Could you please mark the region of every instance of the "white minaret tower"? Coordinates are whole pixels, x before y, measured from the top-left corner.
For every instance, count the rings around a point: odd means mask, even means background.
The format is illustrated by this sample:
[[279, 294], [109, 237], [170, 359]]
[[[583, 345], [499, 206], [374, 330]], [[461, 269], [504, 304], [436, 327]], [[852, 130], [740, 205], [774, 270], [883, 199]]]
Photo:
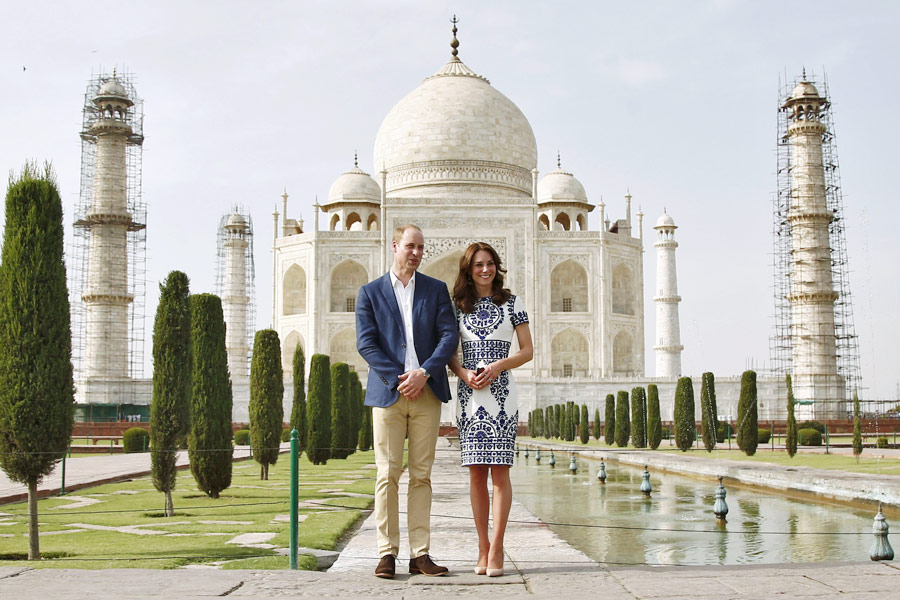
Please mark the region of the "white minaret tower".
[[96, 142], [96, 159], [93, 180], [92, 203], [80, 222], [75, 224], [89, 229], [88, 267], [82, 298], [85, 307], [84, 354], [83, 376], [87, 379], [112, 381], [127, 379], [129, 375], [129, 305], [134, 299], [128, 288], [128, 231], [141, 226], [134, 223], [127, 205], [126, 149], [127, 143], [134, 143], [130, 112], [134, 104], [113, 70], [113, 75], [102, 84], [93, 100], [96, 118], [82, 135], [89, 135]]
[[834, 403], [844, 400], [843, 382], [838, 374], [834, 304], [838, 297], [832, 279], [832, 252], [828, 230], [834, 216], [827, 206], [823, 150], [823, 137], [828, 130], [819, 115], [828, 102], [808, 80], [804, 73], [803, 79], [794, 89], [782, 107], [787, 115], [787, 134], [791, 148], [791, 168], [790, 205], [787, 216], [790, 227], [791, 244], [789, 301], [791, 306], [791, 344], [793, 389], [795, 398], [805, 404], [813, 404], [813, 416], [827, 418]]
[[681, 376], [681, 354], [683, 347], [680, 340], [679, 305], [681, 298], [678, 294], [677, 285], [675, 251], [678, 245], [674, 238], [674, 232], [677, 227], [671, 216], [664, 212], [654, 228], [657, 232], [657, 240], [654, 245], [657, 250], [657, 294], [654, 298], [656, 305], [656, 329], [657, 343], [654, 347], [656, 354], [656, 377], [676, 378]]
[[253, 324], [252, 295], [253, 275], [252, 244], [252, 221], [236, 207], [231, 213], [223, 216], [220, 222], [219, 235], [219, 273], [217, 285], [222, 302], [224, 319], [226, 326], [226, 349], [230, 374], [233, 381], [249, 379], [251, 332]]

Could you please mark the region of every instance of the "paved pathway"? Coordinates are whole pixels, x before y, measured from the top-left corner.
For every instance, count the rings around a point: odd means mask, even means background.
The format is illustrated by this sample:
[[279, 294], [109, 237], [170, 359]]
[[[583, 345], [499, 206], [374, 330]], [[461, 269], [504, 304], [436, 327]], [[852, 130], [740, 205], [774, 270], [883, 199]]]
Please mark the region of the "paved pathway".
[[[447, 442], [441, 439], [433, 476], [434, 495], [432, 555], [452, 569], [449, 577], [439, 578], [406, 575], [403, 559], [396, 580], [379, 580], [372, 575], [376, 563], [373, 519], [370, 515], [328, 572], [179, 570], [173, 571], [123, 569], [95, 571], [51, 569], [31, 569], [26, 566], [0, 568], [0, 597], [24, 600], [61, 596], [90, 597], [120, 597], [126, 589], [128, 598], [155, 598], [188, 599], [221, 596], [268, 598], [423, 598], [460, 596], [501, 598], [524, 597], [594, 597], [609, 600], [704, 598], [719, 600], [758, 598], [768, 600], [777, 595], [803, 600], [855, 599], [859, 600], [895, 598], [900, 587], [900, 564], [872, 562], [781, 565], [622, 568], [599, 565], [568, 545], [542, 524], [518, 502], [513, 503], [512, 518], [531, 522], [510, 524], [507, 536], [505, 575], [496, 579], [473, 575], [471, 570], [476, 556], [474, 532], [471, 525], [465, 472], [457, 465], [457, 453], [445, 451]], [[401, 559], [409, 557], [402, 548]]]

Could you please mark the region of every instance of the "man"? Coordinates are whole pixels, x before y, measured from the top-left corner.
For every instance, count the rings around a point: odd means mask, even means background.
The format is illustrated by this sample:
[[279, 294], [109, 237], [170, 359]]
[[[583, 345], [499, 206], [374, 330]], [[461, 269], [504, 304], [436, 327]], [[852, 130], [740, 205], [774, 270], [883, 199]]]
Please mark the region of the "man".
[[446, 575], [449, 569], [435, 564], [428, 555], [430, 542], [431, 474], [437, 440], [442, 404], [450, 399], [450, 389], [445, 366], [457, 350], [458, 332], [447, 286], [441, 281], [416, 272], [424, 250], [424, 235], [416, 225], [404, 225], [395, 230], [392, 243], [393, 263], [390, 272], [360, 288], [356, 306], [356, 327], [359, 352], [369, 365], [365, 404], [373, 407], [374, 446], [377, 470], [375, 500], [379, 561], [375, 575], [384, 578], [394, 578], [395, 560], [399, 550], [399, 518], [398, 481], [401, 473], [405, 438], [409, 439], [408, 531], [410, 547], [409, 574]]

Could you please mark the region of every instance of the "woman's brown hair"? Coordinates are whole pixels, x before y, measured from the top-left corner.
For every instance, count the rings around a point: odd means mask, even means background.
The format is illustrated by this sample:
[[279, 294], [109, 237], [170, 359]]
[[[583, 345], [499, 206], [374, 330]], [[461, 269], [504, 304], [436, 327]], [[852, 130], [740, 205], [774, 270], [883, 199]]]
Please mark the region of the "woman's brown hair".
[[496, 274], [492, 283], [492, 299], [495, 305], [502, 305], [510, 299], [511, 292], [503, 287], [505, 270], [498, 254], [492, 246], [483, 242], [474, 242], [468, 246], [459, 263], [459, 269], [452, 296], [455, 305], [464, 313], [471, 313], [478, 298], [474, 282], [471, 275], [475, 254], [479, 251], [486, 251], [490, 253], [496, 267]]

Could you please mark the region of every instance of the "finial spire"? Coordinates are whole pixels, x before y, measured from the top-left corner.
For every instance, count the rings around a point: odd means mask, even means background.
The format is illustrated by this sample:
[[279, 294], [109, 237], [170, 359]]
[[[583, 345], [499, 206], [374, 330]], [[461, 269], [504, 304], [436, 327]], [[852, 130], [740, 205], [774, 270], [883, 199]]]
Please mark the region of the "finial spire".
[[561, 169], [561, 159], [560, 152], [558, 149], [557, 156], [557, 165], [558, 169]]
[[805, 81], [807, 80], [805, 65], [802, 69], [802, 80]]
[[453, 38], [450, 44], [452, 49], [451, 55], [457, 59], [458, 53], [459, 42], [456, 35], [458, 31], [456, 25], [459, 21], [454, 13], [453, 19], [452, 17], [451, 22], [453, 25], [452, 31], [453, 35]]
[[115, 65], [114, 64], [113, 71], [112, 75], [115, 80], [117, 77], [117, 70]]
[[357, 168], [358, 168], [358, 157], [357, 150], [354, 150], [354, 167]]

